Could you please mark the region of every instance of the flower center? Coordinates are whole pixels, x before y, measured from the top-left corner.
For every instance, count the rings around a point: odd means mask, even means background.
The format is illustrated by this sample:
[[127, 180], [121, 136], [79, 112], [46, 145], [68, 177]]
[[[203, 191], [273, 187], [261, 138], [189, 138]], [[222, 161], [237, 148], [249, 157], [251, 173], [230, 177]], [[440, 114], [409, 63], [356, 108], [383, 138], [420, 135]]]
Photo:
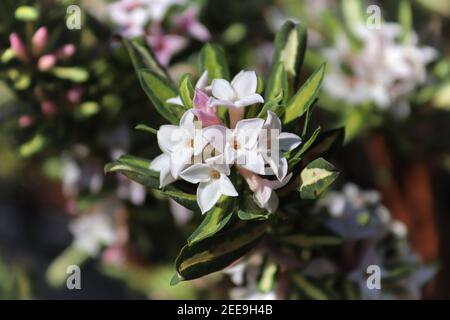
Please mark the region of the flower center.
[[220, 172], [216, 170], [212, 170], [210, 174], [211, 178], [216, 180], [220, 178]]
[[231, 142], [231, 147], [236, 150], [240, 148], [240, 145], [236, 138], [234, 138]]
[[194, 139], [190, 138], [191, 139], [187, 139], [186, 142], [186, 147], [191, 148], [195, 147], [194, 146]]

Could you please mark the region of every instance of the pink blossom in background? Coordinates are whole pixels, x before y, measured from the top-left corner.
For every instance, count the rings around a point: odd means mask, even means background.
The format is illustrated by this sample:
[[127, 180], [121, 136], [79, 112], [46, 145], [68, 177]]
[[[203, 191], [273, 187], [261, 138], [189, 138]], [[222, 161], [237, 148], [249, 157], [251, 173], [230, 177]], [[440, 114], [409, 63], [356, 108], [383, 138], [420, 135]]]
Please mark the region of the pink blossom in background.
[[181, 32], [187, 32], [191, 36], [196, 39], [200, 41], [205, 42], [209, 40], [211, 36], [209, 31], [204, 25], [199, 22], [198, 17], [198, 9], [194, 7], [187, 10], [180, 15], [179, 15], [174, 18], [175, 24], [175, 28]]
[[66, 44], [57, 50], [55, 54], [56, 55], [58, 59], [63, 59], [68, 58], [74, 55], [76, 51], [76, 49], [75, 45], [71, 44]]
[[40, 27], [34, 34], [32, 40], [32, 51], [35, 56], [40, 55], [44, 50], [47, 43], [48, 37], [48, 32], [46, 27]]
[[146, 39], [149, 45], [153, 50], [158, 61], [164, 66], [168, 65], [173, 55], [179, 52], [186, 47], [187, 43], [187, 39], [179, 35], [173, 34], [164, 34], [162, 30], [160, 25], [156, 23], [152, 25], [148, 35], [147, 34]]
[[10, 42], [10, 46], [13, 51], [18, 59], [24, 62], [28, 62], [29, 60], [26, 48], [19, 36], [18, 37], [17, 33], [13, 32], [14, 33], [11, 33], [9, 38]]
[[42, 111], [44, 115], [51, 115], [55, 113], [56, 111], [56, 105], [54, 102], [47, 100], [41, 102], [41, 111]]
[[19, 126], [23, 128], [30, 126], [33, 122], [33, 118], [29, 115], [22, 115], [19, 119]]
[[56, 56], [53, 54], [46, 54], [39, 58], [38, 63], [38, 69], [41, 71], [47, 71], [51, 69], [56, 64], [57, 60]]
[[84, 93], [84, 89], [81, 87], [74, 87], [72, 88], [71, 88], [67, 91], [66, 96], [67, 100], [71, 103], [75, 103], [73, 104], [80, 102], [81, 99]]

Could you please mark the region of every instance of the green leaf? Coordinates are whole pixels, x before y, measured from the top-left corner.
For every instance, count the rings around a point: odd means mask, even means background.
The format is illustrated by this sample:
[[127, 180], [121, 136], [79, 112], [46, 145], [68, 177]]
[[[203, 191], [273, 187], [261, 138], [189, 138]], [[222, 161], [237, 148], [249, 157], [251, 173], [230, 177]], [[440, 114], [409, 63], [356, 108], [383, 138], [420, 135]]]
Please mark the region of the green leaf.
[[293, 155], [288, 155], [286, 158], [288, 159], [289, 167], [291, 168], [301, 161], [302, 157], [309, 149], [313, 144], [319, 135], [321, 129], [322, 128], [318, 127], [307, 141], [303, 143], [300, 149]]
[[22, 21], [34, 21], [38, 19], [39, 15], [39, 13], [37, 9], [33, 7], [29, 6], [21, 6], [16, 9], [15, 14], [15, 18]]
[[257, 116], [259, 118], [266, 118], [267, 116], [267, 111], [271, 111], [275, 113], [278, 117], [280, 117], [284, 111], [284, 110], [283, 106], [279, 103], [283, 100], [283, 91], [281, 91], [277, 96], [265, 103], [260, 111]]
[[239, 219], [244, 220], [267, 220], [269, 216], [270, 215], [266, 212], [252, 212], [241, 210], [240, 211], [239, 209], [238, 214]]
[[151, 161], [146, 159], [141, 158], [128, 155], [124, 155], [117, 160], [105, 166], [105, 172], [118, 172], [125, 175], [132, 180], [139, 183], [144, 186], [154, 189], [158, 189], [165, 195], [171, 198], [183, 206], [194, 211], [198, 211], [198, 207], [195, 195], [187, 193], [181, 191], [173, 185], [166, 186], [163, 190], [159, 189], [159, 174], [153, 170], [149, 169]]
[[87, 81], [89, 77], [89, 74], [87, 70], [83, 68], [79, 67], [55, 67], [51, 69], [52, 74], [57, 77], [61, 79], [68, 80], [75, 82], [80, 83]]
[[285, 96], [285, 100], [287, 100], [289, 90], [287, 73], [285, 70], [283, 63], [279, 62], [279, 63], [275, 64], [269, 78], [265, 96], [265, 101], [269, 101], [273, 100], [281, 94]]
[[157, 73], [147, 69], [140, 69], [138, 73], [141, 85], [148, 97], [156, 109], [165, 119], [169, 121], [173, 124], [177, 124], [183, 112], [180, 108], [177, 108], [166, 102], [167, 99], [172, 98], [178, 95], [176, 90], [173, 86], [168, 80]]
[[[296, 23], [292, 21], [287, 21], [282, 27], [275, 37], [275, 48], [273, 66], [280, 62], [283, 64], [284, 68], [290, 77], [294, 78], [298, 78], [301, 65], [302, 65], [306, 46], [307, 34], [306, 29], [303, 24]], [[273, 73], [275, 69], [273, 68]]]
[[285, 236], [279, 239], [282, 242], [290, 245], [297, 246], [303, 248], [309, 248], [327, 246], [331, 246], [338, 245], [342, 244], [342, 239], [337, 237], [325, 236], [309, 236], [301, 234], [295, 234], [293, 235]]
[[303, 276], [297, 273], [293, 274], [292, 275], [292, 279], [294, 283], [308, 298], [316, 300], [328, 300], [327, 296], [320, 288], [309, 281]]
[[306, 163], [308, 163], [320, 157], [326, 157], [332, 154], [338, 147], [342, 146], [344, 140], [345, 134], [345, 127], [340, 128], [332, 129], [319, 134], [319, 135], [315, 140], [310, 148], [303, 154], [303, 158]]
[[45, 145], [46, 144], [46, 140], [44, 136], [40, 134], [36, 134], [32, 139], [25, 143], [20, 146], [19, 152], [22, 157], [26, 158], [31, 156], [35, 154], [41, 150]]
[[203, 48], [200, 53], [199, 59], [200, 63], [200, 70], [208, 70], [208, 77], [210, 80], [219, 78], [226, 79], [230, 78], [228, 65], [222, 48], [215, 44], [207, 43]]
[[131, 40], [123, 39], [123, 42], [129, 54], [136, 72], [142, 69], [149, 69], [153, 71], [168, 80], [168, 76], [164, 68], [159, 63], [150, 47], [148, 47], [142, 44], [137, 40]]
[[186, 110], [191, 108], [193, 107], [194, 89], [194, 88], [190, 80], [190, 75], [188, 74], [184, 74], [181, 79], [180, 82], [179, 88], [181, 100], [183, 101], [183, 104], [186, 108]]
[[322, 64], [308, 79], [302, 86], [295, 95], [291, 98], [287, 104], [286, 109], [284, 120], [284, 123], [287, 124], [303, 115], [311, 106], [317, 97], [320, 87], [322, 81], [324, 76], [325, 70], [325, 64]]
[[135, 129], [143, 131], [154, 134], [156, 135], [158, 131], [159, 130], [157, 130], [153, 128], [143, 124], [140, 124], [136, 126]]
[[366, 20], [364, 16], [363, 11], [361, 4], [361, 0], [346, 0], [341, 2], [343, 15], [344, 15], [344, 20], [349, 27], [350, 28], [351, 28], [356, 25], [360, 25], [365, 24], [365, 20]]
[[264, 292], [269, 292], [273, 290], [276, 284], [277, 280], [276, 275], [277, 275], [278, 267], [276, 263], [272, 262], [266, 262], [263, 268], [262, 273], [258, 282], [258, 287], [259, 291]]
[[407, 42], [411, 33], [411, 31], [413, 27], [413, 19], [411, 7], [410, 0], [401, 0], [399, 4], [399, 21], [402, 26], [402, 38], [403, 42]]
[[326, 190], [337, 177], [338, 173], [336, 169], [333, 165], [322, 158], [319, 158], [308, 164], [302, 171], [300, 175], [301, 178], [300, 195], [302, 199], [314, 199], [318, 197], [322, 192]]
[[232, 206], [234, 203], [233, 199], [229, 197], [224, 197], [220, 204], [217, 205], [212, 209], [206, 213], [205, 217], [202, 222], [197, 228], [191, 235], [188, 239], [188, 245], [192, 245], [213, 235], [223, 229], [227, 225], [231, 218], [233, 214], [233, 210]]
[[213, 236], [196, 243], [191, 246], [185, 244], [175, 262], [178, 275], [184, 280], [191, 280], [221, 270], [233, 262], [241, 257], [254, 247], [266, 231], [268, 226], [268, 222], [250, 221], [246, 222], [240, 221], [236, 227], [226, 231], [217, 233]]

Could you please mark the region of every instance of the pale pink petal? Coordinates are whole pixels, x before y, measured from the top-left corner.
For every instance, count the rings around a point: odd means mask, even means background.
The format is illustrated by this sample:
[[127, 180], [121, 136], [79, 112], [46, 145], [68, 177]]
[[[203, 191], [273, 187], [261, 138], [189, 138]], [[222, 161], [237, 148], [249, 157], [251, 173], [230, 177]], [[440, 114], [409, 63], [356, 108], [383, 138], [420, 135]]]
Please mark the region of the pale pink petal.
[[223, 79], [214, 79], [212, 83], [212, 95], [220, 100], [233, 102], [236, 98], [237, 98], [236, 93], [233, 88], [228, 81], [227, 81]]
[[237, 94], [237, 98], [241, 99], [256, 93], [257, 85], [257, 77], [255, 71], [242, 71], [236, 75], [232, 81], [231, 84]]

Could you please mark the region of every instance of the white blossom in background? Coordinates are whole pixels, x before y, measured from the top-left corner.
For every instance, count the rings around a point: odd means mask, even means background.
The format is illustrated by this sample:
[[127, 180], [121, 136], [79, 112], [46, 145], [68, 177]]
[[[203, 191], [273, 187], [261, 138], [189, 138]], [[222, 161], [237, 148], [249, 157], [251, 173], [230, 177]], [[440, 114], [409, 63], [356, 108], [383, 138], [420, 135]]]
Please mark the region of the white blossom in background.
[[327, 208], [330, 218], [324, 223], [328, 228], [343, 238], [357, 240], [362, 239], [379, 238], [385, 235], [392, 222], [389, 211], [380, 202], [380, 195], [375, 191], [361, 191], [356, 184], [348, 183], [343, 187], [342, 191], [332, 191], [319, 201], [319, 206]]
[[144, 35], [146, 31], [145, 27], [149, 22], [150, 20], [155, 21], [161, 21], [170, 7], [175, 4], [181, 4], [185, 3], [185, 0], [120, 0], [109, 4], [108, 8], [110, 19], [120, 28], [119, 31], [124, 37], [131, 38]]
[[99, 253], [102, 247], [107, 247], [115, 243], [117, 239], [117, 235], [113, 221], [112, 214], [117, 207], [116, 201], [110, 201], [112, 202], [107, 202], [97, 205], [91, 212], [82, 214], [70, 222], [69, 227], [70, 232], [74, 235], [73, 244], [74, 247], [87, 253], [92, 256], [97, 256]]
[[384, 110], [389, 109], [397, 116], [406, 116], [409, 112], [408, 99], [418, 85], [423, 84], [426, 80], [426, 65], [437, 56], [437, 51], [430, 47], [419, 47], [417, 35], [412, 31], [406, 42], [401, 42], [402, 29], [400, 25], [395, 23], [383, 23], [379, 29], [370, 29], [363, 25], [355, 27], [353, 31], [362, 45], [361, 50], [356, 50], [351, 46], [349, 38], [342, 34], [338, 36], [334, 47], [326, 48], [322, 52], [329, 65], [329, 72], [324, 80], [323, 88], [329, 95], [342, 100], [351, 105], [356, 105], [371, 101], [380, 109]]

